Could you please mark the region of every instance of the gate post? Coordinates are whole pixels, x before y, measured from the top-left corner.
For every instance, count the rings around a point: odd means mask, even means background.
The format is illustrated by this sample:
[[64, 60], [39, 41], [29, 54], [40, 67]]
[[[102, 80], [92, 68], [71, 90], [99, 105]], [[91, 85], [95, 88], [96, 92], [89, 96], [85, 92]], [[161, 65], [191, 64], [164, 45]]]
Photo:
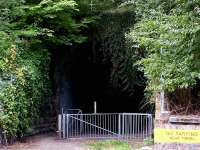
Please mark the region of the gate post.
[[125, 132], [124, 125], [125, 120], [124, 117], [124, 112], [122, 115], [122, 137], [124, 138], [125, 133], [123, 132]]
[[58, 116], [58, 132], [57, 130], [60, 140], [62, 137], [62, 130], [63, 132], [62, 125], [62, 115], [60, 113]]
[[69, 136], [69, 114], [67, 114], [66, 117], [66, 137], [68, 140]]
[[63, 133], [63, 140], [66, 136], [65, 133], [66, 135], [65, 129], [65, 125], [66, 123], [65, 118], [65, 114], [62, 114], [62, 119], [63, 117], [62, 122], [63, 125], [62, 126], [63, 131], [62, 129]]
[[80, 114], [80, 135], [82, 135], [83, 127], [83, 116], [84, 115]]
[[150, 115], [150, 128], [149, 126], [150, 130], [149, 128], [150, 132], [150, 135], [148, 136], [152, 137], [153, 133], [153, 117], [154, 116]]
[[118, 139], [120, 139], [121, 133], [121, 114], [118, 114]]

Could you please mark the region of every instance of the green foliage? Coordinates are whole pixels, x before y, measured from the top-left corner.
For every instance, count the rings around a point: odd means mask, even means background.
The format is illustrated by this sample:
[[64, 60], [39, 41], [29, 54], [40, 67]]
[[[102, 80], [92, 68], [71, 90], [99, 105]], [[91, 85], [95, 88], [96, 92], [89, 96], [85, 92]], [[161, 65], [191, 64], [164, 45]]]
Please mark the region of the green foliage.
[[150, 138], [145, 138], [143, 141], [143, 145], [145, 146], [149, 146], [154, 144], [154, 140], [151, 136]]
[[109, 149], [120, 150], [130, 150], [132, 149], [130, 145], [126, 142], [116, 141], [106, 141], [102, 142], [99, 142], [90, 144], [91, 150], [105, 150]]
[[13, 41], [14, 37], [12, 37], [4, 32], [1, 32], [0, 35], [1, 39], [0, 41], [1, 45], [0, 50], [1, 63], [0, 68], [0, 104], [2, 110], [0, 114], [0, 127], [7, 131], [8, 135], [13, 136], [17, 134], [19, 136], [23, 136], [23, 132], [27, 129], [31, 122], [31, 117], [34, 122], [34, 119], [39, 112], [39, 108], [42, 102], [43, 97], [47, 96], [49, 92], [48, 90], [49, 86], [48, 78], [48, 71], [49, 57], [47, 51], [43, 50], [35, 52], [28, 48], [22, 45], [21, 41]]
[[87, 25], [94, 22], [96, 18], [92, 18], [92, 17], [76, 19], [77, 16], [78, 18], [79, 13], [79, 9], [77, 9], [77, 3], [73, 0], [60, 0], [56, 1], [50, 0], [43, 0], [38, 4], [29, 6], [25, 5], [22, 8], [24, 12], [24, 13], [21, 18], [21, 22], [20, 23], [18, 22], [17, 26], [24, 27], [26, 27], [21, 32], [22, 36], [27, 36], [31, 35], [35, 36], [39, 36], [43, 38], [42, 41], [46, 41], [46, 43], [49, 43], [59, 45], [71, 45], [74, 43], [81, 43], [85, 41], [86, 39], [87, 38], [79, 33], [81, 32], [89, 26]]
[[89, 18], [78, 17], [80, 12], [77, 8], [77, 3], [73, 0], [48, 0], [36, 1], [28, 0], [27, 3], [22, 0], [4, 0], [0, 2], [0, 111], [0, 128], [6, 131], [8, 135], [13, 137], [15, 136], [22, 137], [31, 125], [40, 117], [42, 113], [40, 109], [47, 101], [51, 93], [50, 90], [49, 71], [50, 59], [50, 49], [51, 51], [53, 46], [71, 45], [75, 43], [83, 43], [87, 38], [81, 34], [90, 24], [95, 22], [96, 17], [87, 17]]
[[135, 52], [136, 51], [143, 49], [145, 57], [141, 59], [138, 63], [148, 79], [148, 89], [154, 91], [159, 91], [163, 89], [170, 92], [175, 90], [178, 88], [187, 88], [195, 85], [200, 78], [199, 44], [200, 34], [199, 18], [200, 19], [199, 13], [200, 5], [199, 1], [190, 1], [192, 2], [184, 1], [177, 0], [175, 1], [170, 1], [170, 3], [163, 1], [157, 1], [157, 3], [148, 2], [145, 6], [144, 13], [141, 15], [142, 17], [138, 23], [136, 23], [130, 33], [126, 35], [128, 40], [132, 40], [132, 44], [135, 48]]
[[50, 61], [49, 54], [46, 50], [41, 50], [39, 51], [33, 50], [29, 47], [25, 46], [24, 45], [23, 41], [13, 41], [14, 37], [10, 36], [4, 32], [1, 32], [0, 35], [1, 39], [0, 41], [1, 45], [0, 50], [1, 63], [0, 68], [0, 104], [2, 110], [0, 114], [0, 127], [6, 131], [8, 135], [13, 136], [17, 135], [22, 137], [26, 130], [39, 114], [39, 110], [40, 106], [45, 100], [44, 98], [48, 96], [49, 92], [49, 81], [48, 70]]
[[97, 40], [100, 44], [100, 51], [102, 51], [104, 55], [104, 57], [106, 61], [110, 61], [112, 65], [111, 70], [111, 76], [110, 74], [111, 83], [114, 87], [126, 92], [128, 92], [130, 95], [135, 93], [134, 92], [135, 88], [139, 86], [144, 86], [145, 82], [143, 76], [143, 74], [139, 71], [137, 66], [133, 64], [138, 60], [140, 56], [139, 55], [141, 54], [136, 55], [134, 54], [135, 52], [133, 48], [127, 44], [130, 42], [125, 40], [125, 34], [128, 30], [134, 23], [135, 17], [132, 7], [126, 8], [128, 7], [119, 7], [121, 8], [114, 9], [107, 11], [102, 14], [102, 18], [98, 27], [98, 34]]
[[117, 8], [119, 5], [120, 4], [124, 1], [122, 0], [76, 0], [79, 5], [79, 7], [82, 13], [83, 12], [85, 14], [95, 13], [99, 13], [99, 12], [101, 13], [102, 11], [106, 11], [108, 10]]

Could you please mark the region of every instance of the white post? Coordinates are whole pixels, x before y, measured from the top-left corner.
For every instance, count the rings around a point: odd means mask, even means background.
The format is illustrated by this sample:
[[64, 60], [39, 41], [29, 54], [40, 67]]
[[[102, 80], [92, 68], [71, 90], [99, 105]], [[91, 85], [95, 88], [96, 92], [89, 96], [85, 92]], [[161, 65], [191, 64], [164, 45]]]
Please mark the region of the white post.
[[[163, 87], [164, 83], [163, 72], [161, 72], [160, 82], [161, 84], [161, 89], [162, 87], [160, 94], [160, 101], [161, 113], [165, 112], [165, 105], [164, 107], [165, 101], [165, 93]], [[163, 51], [162, 47], [160, 50], [161, 57], [162, 57]]]
[[161, 106], [161, 113], [164, 113], [165, 111], [165, 97], [164, 90], [162, 90], [160, 94], [160, 98]]
[[59, 137], [61, 140], [62, 136], [62, 115], [60, 113], [58, 116], [58, 131]]
[[97, 111], [97, 104], [95, 100], [94, 102], [94, 112], [96, 115]]
[[69, 114], [67, 114], [66, 117], [66, 134], [65, 138], [67, 138], [68, 140], [69, 136]]
[[[162, 87], [160, 94], [160, 100], [161, 114], [167, 114], [170, 112], [166, 111], [165, 106], [165, 98], [164, 83], [163, 72], [161, 72], [160, 82], [161, 84], [161, 89]], [[161, 47], [160, 52], [162, 58], [163, 53], [163, 49]]]
[[61, 116], [63, 117], [62, 122], [63, 120], [62, 124], [63, 122], [63, 139], [67, 138], [66, 137], [66, 115], [64, 114]]
[[121, 114], [119, 114], [118, 117], [118, 139], [120, 139], [121, 135]]

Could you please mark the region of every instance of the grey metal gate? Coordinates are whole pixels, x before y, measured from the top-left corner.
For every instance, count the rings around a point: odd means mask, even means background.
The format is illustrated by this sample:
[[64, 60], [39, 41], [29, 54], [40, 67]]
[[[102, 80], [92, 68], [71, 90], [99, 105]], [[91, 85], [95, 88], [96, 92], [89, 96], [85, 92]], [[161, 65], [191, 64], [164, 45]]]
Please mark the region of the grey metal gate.
[[147, 138], [152, 136], [152, 129], [153, 125], [152, 116], [151, 114], [131, 113], [99, 113], [95, 114], [65, 114], [59, 115], [58, 124], [59, 131], [61, 139], [62, 138], [88, 138], [99, 139], [103, 138], [110, 139], [108, 138], [117, 139], [126, 139], [143, 138]]

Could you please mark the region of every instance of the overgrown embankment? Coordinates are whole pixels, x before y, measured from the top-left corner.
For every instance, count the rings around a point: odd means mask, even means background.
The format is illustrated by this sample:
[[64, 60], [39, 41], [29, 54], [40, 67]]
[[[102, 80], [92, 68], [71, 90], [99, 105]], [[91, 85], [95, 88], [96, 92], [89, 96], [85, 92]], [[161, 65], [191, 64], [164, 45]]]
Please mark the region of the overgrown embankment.
[[95, 19], [91, 18], [80, 19], [78, 21], [74, 20], [79, 13], [76, 2], [72, 0], [68, 0], [48, 1], [44, 0], [40, 1], [33, 1], [29, 0], [25, 1], [19, 0], [14, 0], [10, 1], [4, 0], [0, 2], [0, 111], [0, 130], [8, 140], [17, 137], [22, 138], [30, 129], [31, 125], [34, 125], [37, 120], [46, 115], [49, 115], [49, 108], [51, 92], [49, 73], [51, 59], [50, 55], [52, 50], [56, 50], [56, 46], [70, 45], [73, 43], [81, 43], [86, 40], [86, 38], [79, 33], [88, 26], [86, 25], [90, 23]]

